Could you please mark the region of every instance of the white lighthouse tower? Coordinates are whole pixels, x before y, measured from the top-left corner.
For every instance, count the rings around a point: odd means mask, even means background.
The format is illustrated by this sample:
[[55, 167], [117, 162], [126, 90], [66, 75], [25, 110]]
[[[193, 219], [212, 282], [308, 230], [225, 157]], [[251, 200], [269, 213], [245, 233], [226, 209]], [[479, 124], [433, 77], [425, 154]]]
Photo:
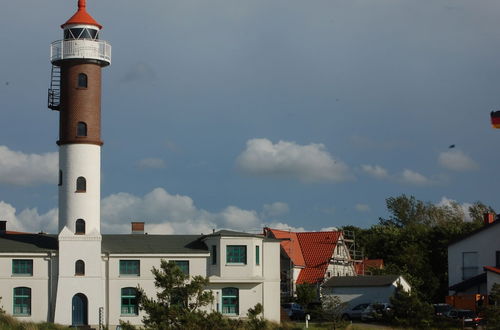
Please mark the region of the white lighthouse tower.
[[84, 325], [98, 325], [99, 308], [104, 306], [104, 281], [102, 270], [100, 222], [100, 159], [102, 142], [101, 137], [101, 68], [109, 65], [111, 61], [111, 45], [98, 37], [102, 26], [86, 12], [86, 0], [78, 0], [78, 11], [62, 25], [64, 38], [51, 44], [52, 77], [48, 100], [48, 107], [59, 112], [60, 118], [58, 147], [59, 147], [59, 258], [57, 296], [54, 314], [54, 321], [61, 324]]

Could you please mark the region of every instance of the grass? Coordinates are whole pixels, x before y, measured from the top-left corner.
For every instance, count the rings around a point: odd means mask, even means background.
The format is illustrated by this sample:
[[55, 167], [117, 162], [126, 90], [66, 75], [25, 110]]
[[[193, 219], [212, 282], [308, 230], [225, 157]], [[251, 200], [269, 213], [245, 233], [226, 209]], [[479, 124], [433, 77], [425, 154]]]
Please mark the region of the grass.
[[22, 322], [11, 316], [6, 314], [0, 314], [0, 330], [67, 330], [70, 328], [59, 325], [51, 323], [45, 322], [41, 323], [27, 322]]

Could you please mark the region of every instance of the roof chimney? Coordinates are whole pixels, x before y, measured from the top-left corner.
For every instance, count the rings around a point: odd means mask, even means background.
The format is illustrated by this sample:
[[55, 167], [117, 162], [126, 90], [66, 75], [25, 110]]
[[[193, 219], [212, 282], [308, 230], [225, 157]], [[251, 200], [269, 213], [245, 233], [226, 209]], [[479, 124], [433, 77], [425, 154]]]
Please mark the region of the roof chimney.
[[484, 223], [484, 225], [488, 225], [494, 222], [496, 217], [495, 213], [494, 213], [488, 212], [490, 213], [484, 213], [483, 217]]
[[7, 221], [4, 220], [0, 220], [0, 234], [5, 234], [6, 232], [6, 227]]
[[144, 234], [144, 222], [131, 222], [131, 228], [132, 234]]

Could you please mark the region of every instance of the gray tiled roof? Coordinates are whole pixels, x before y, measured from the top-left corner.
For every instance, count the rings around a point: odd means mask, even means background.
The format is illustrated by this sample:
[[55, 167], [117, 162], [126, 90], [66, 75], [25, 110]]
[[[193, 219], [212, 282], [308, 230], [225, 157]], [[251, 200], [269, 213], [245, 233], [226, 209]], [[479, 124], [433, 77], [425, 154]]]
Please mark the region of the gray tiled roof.
[[332, 277], [321, 286], [326, 287], [361, 287], [384, 286], [388, 286], [395, 282], [399, 277], [399, 275], [378, 275], [376, 276], [346, 276]]
[[56, 235], [36, 234], [2, 234], [0, 237], [0, 252], [3, 253], [30, 253], [36, 253], [52, 251], [58, 251], [58, 241]]
[[264, 241], [275, 242], [281, 242], [281, 240], [266, 237], [262, 234], [256, 234], [241, 232], [229, 230], [220, 230], [211, 234], [205, 235], [204, 238], [209, 237], [251, 237], [260, 238], [264, 240]]
[[159, 254], [163, 253], [186, 254], [203, 254], [208, 253], [208, 248], [200, 239], [200, 235], [151, 235], [130, 234], [126, 235], [102, 235], [102, 251], [112, 253], [144, 253]]
[[[137, 253], [146, 254], [204, 254], [208, 253], [208, 248], [200, 239], [201, 235], [102, 235], [102, 251], [112, 253], [129, 253], [133, 254]], [[58, 240], [57, 235], [37, 234], [2, 234], [0, 237], [0, 253], [38, 253], [58, 250]]]

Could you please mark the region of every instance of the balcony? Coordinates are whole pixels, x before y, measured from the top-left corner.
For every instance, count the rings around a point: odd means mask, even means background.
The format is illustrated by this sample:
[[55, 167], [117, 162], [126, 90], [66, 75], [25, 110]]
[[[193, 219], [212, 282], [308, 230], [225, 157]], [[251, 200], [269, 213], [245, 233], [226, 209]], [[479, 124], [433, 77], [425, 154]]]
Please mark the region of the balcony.
[[99, 61], [103, 67], [111, 64], [111, 46], [108, 42], [101, 40], [85, 40], [60, 40], [52, 42], [50, 49], [50, 59], [53, 64], [58, 65], [60, 61], [72, 59], [90, 59]]

